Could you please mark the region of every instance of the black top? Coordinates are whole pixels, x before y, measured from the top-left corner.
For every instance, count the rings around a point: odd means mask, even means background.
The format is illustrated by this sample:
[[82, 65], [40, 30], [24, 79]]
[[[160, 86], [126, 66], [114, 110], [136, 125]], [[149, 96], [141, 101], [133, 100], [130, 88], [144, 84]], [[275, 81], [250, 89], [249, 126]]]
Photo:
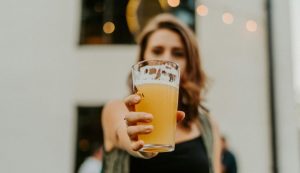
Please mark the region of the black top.
[[207, 154], [204, 145], [203, 140], [201, 136], [196, 138], [189, 141], [182, 142], [175, 145], [175, 149], [173, 152], [161, 153], [157, 156], [151, 159], [144, 159], [136, 158], [132, 156], [130, 158], [130, 173], [155, 173], [159, 172], [168, 173], [209, 173], [209, 163]]

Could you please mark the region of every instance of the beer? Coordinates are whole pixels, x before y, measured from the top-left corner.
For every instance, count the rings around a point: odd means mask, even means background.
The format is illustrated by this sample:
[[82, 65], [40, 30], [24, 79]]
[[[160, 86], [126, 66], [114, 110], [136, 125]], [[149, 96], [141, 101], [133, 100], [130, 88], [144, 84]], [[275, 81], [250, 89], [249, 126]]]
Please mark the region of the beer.
[[140, 94], [142, 98], [141, 102], [135, 106], [137, 112], [147, 112], [153, 114], [153, 119], [151, 123], [147, 123], [153, 125], [154, 129], [150, 134], [140, 135], [138, 137], [145, 142], [145, 146], [144, 151], [160, 152], [173, 151], [174, 147], [176, 124], [176, 116], [178, 100], [178, 88], [167, 84], [153, 83], [137, 85], [138, 94]]
[[178, 64], [170, 61], [156, 60], [145, 60], [147, 61], [142, 61], [136, 64], [132, 67], [133, 91], [137, 94], [141, 96], [141, 101], [135, 105], [135, 112], [144, 112], [149, 113], [153, 115], [153, 119], [151, 123], [144, 123], [140, 122], [137, 124], [151, 124], [154, 128], [152, 132], [148, 134], [142, 134], [138, 135], [138, 138], [144, 141], [144, 146], [139, 150], [146, 152], [169, 152], [174, 150], [175, 137], [176, 125], [176, 118], [178, 99], [178, 95], [179, 81], [180, 77], [179, 68]]

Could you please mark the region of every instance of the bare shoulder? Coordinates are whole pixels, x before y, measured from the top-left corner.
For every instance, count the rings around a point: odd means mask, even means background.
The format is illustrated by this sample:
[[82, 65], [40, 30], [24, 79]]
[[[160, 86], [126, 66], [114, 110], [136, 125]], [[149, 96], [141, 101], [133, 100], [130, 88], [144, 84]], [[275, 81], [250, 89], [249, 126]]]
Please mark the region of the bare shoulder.
[[108, 102], [104, 105], [105, 110], [106, 109], [114, 107], [118, 107], [124, 105], [123, 101], [121, 100], [112, 100]]
[[104, 105], [104, 107], [102, 113], [102, 114], [106, 115], [111, 113], [117, 110], [126, 108], [126, 107], [122, 100], [113, 100], [108, 102]]
[[104, 135], [104, 146], [106, 150], [106, 151], [110, 151], [116, 144], [116, 131], [118, 127], [124, 120], [124, 114], [128, 111], [123, 101], [121, 100], [114, 100], [106, 103], [103, 109], [102, 114], [102, 124]]

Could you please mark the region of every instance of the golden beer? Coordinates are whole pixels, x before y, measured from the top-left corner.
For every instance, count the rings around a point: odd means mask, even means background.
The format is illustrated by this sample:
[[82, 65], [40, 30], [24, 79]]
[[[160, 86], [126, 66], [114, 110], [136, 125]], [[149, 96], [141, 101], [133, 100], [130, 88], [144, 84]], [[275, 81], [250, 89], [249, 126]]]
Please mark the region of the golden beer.
[[150, 123], [139, 122], [138, 124], [150, 124], [154, 127], [151, 133], [147, 134], [139, 134], [138, 138], [144, 141], [144, 146], [139, 150], [146, 152], [169, 152], [174, 150], [175, 142], [176, 118], [178, 100], [180, 73], [178, 64], [170, 61], [158, 60], [146, 60], [138, 63], [132, 66], [132, 70], [133, 92], [141, 96], [141, 101], [135, 105], [135, 112], [144, 112], [152, 114], [153, 116], [152, 122]]
[[154, 128], [152, 132], [149, 134], [138, 135], [139, 139], [143, 140], [145, 144], [141, 151], [150, 152], [168, 152], [174, 150], [175, 137], [176, 123], [176, 118], [178, 99], [178, 88], [167, 84], [161, 83], [147, 83], [136, 85], [137, 94], [141, 95], [142, 99], [139, 104], [137, 104], [135, 108], [137, 112], [145, 112], [153, 114], [153, 119], [151, 123], [140, 123], [143, 124], [151, 124]]

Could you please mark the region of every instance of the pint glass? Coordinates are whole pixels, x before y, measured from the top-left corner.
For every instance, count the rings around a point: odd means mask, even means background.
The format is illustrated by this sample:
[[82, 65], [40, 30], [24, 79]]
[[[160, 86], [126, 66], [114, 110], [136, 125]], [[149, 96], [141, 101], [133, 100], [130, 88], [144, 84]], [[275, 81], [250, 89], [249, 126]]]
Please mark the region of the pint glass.
[[178, 101], [179, 84], [180, 76], [179, 68], [178, 64], [169, 61], [155, 60], [150, 60], [146, 61], [142, 61], [132, 66], [132, 70], [133, 88], [134, 92], [140, 96], [141, 100], [135, 107], [135, 112], [145, 112], [153, 114], [153, 119], [151, 123], [138, 123], [141, 124], [150, 124], [154, 127], [153, 131], [149, 134], [142, 134], [137, 137], [145, 142], [144, 147], [139, 151], [150, 152], [170, 152], [174, 150], [175, 141], [176, 121], [176, 117]]

